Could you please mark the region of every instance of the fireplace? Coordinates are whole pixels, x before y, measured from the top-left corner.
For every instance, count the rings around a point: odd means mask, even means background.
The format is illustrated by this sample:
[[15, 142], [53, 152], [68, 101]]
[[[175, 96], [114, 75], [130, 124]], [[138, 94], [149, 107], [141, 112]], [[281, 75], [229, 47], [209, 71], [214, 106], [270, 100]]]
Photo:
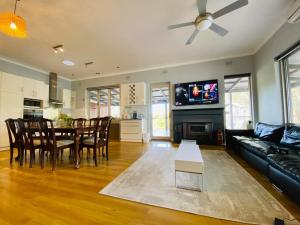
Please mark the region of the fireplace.
[[183, 139], [187, 139], [194, 140], [201, 139], [204, 141], [208, 143], [211, 143], [212, 141], [212, 122], [195, 122], [191, 121], [189, 122], [184, 122], [183, 125]]
[[219, 108], [215, 109], [203, 109], [181, 110], [172, 110], [173, 126], [173, 135], [175, 143], [180, 143], [182, 139], [198, 140], [197, 141], [198, 144], [216, 144], [216, 134], [218, 130], [224, 131], [224, 108]]

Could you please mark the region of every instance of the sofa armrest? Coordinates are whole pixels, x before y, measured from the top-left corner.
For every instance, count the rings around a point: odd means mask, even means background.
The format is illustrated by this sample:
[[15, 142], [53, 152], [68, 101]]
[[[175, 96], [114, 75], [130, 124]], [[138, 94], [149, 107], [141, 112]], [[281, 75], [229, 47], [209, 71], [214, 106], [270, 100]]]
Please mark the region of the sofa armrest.
[[254, 137], [254, 130], [252, 129], [225, 129], [225, 133], [226, 147], [229, 148], [233, 147], [232, 142], [232, 137], [235, 136], [241, 136]]
[[225, 135], [228, 136], [246, 136], [253, 137], [254, 135], [254, 130], [252, 129], [226, 129], [225, 131]]

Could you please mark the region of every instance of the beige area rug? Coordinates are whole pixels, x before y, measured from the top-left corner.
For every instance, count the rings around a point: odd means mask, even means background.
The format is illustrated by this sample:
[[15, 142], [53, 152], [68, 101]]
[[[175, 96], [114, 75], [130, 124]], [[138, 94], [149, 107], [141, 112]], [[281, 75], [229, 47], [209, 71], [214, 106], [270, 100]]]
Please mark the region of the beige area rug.
[[[295, 221], [286, 221], [286, 224], [299, 224], [289, 212], [273, 197], [248, 173], [224, 151], [208, 150], [203, 150], [202, 153], [205, 164], [204, 187], [204, 192], [201, 192], [179, 189], [174, 186], [174, 159], [176, 150], [171, 148], [155, 148], [147, 152], [120, 175], [102, 190], [98, 193], [123, 199], [176, 210], [212, 217], [228, 220], [256, 224], [263, 224], [270, 225], [274, 223], [274, 217]], [[177, 178], [178, 184], [187, 180], [195, 183], [197, 177], [185, 174], [181, 174]]]

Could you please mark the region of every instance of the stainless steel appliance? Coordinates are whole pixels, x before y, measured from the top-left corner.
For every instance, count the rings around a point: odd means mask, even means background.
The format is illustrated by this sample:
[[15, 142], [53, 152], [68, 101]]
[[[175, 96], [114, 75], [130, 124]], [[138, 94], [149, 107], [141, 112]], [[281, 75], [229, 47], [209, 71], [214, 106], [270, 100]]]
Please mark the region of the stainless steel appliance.
[[49, 100], [50, 104], [58, 106], [62, 106], [63, 105], [62, 98], [62, 93], [58, 87], [58, 78], [56, 73], [52, 73], [52, 71], [49, 76]]
[[26, 119], [30, 119], [43, 118], [42, 100], [32, 99], [25, 98], [24, 101], [23, 118]]

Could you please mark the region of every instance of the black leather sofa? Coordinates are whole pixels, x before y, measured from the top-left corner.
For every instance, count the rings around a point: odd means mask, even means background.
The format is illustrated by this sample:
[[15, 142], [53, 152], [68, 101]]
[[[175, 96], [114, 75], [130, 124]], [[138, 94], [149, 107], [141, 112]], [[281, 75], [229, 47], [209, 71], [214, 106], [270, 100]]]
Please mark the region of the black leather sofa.
[[300, 131], [300, 127], [291, 125], [287, 126], [285, 130], [283, 126], [271, 125], [262, 123], [258, 123], [254, 130], [226, 130], [226, 147], [233, 150], [238, 154], [246, 161], [258, 170], [265, 174], [270, 180], [274, 184], [285, 193], [292, 197], [296, 202], [300, 203]]

